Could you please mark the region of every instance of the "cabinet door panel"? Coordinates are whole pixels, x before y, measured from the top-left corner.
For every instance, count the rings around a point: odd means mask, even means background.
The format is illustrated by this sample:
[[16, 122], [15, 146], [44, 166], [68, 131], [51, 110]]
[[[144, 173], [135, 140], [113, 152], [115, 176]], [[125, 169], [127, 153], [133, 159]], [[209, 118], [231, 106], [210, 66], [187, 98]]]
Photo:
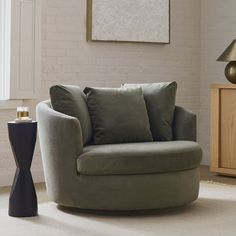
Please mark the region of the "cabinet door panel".
[[221, 167], [228, 168], [236, 168], [236, 90], [234, 89], [221, 89], [220, 100], [220, 163]]

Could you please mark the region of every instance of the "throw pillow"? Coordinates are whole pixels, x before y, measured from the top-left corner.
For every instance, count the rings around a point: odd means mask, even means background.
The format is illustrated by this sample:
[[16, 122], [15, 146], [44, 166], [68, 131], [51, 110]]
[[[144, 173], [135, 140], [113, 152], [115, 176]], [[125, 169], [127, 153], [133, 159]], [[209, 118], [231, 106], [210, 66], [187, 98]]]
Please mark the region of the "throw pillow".
[[78, 86], [66, 85], [55, 85], [50, 88], [50, 94], [51, 102], [53, 109], [59, 112], [78, 118], [80, 122], [82, 131], [83, 141], [84, 145], [90, 141], [92, 136], [92, 126], [86, 102], [86, 97], [82, 90]]
[[152, 135], [150, 129], [149, 121], [142, 90], [141, 88], [91, 88], [87, 87], [84, 91], [87, 96], [87, 102], [90, 114], [92, 121], [94, 132], [94, 143], [97, 144], [121, 143], [132, 142], [139, 142], [152, 141]]
[[151, 132], [155, 141], [169, 141], [173, 139], [172, 128], [175, 106], [175, 101], [177, 86], [177, 82], [164, 82], [160, 83], [140, 84], [124, 84], [123, 87], [141, 87], [143, 91], [144, 97], [146, 104], [149, 117]]

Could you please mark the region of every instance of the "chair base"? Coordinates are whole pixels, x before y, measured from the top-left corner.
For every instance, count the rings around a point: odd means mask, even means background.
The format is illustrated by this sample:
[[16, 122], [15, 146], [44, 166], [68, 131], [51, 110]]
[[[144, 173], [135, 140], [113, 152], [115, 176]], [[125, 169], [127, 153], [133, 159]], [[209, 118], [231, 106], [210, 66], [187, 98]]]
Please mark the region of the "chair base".
[[75, 178], [73, 183], [60, 189], [51, 183], [47, 185], [52, 187], [48, 191], [50, 196], [55, 202], [64, 207], [70, 207], [90, 210], [109, 211], [129, 211], [138, 210], [159, 209], [176, 207], [180, 207], [188, 204], [197, 199], [199, 191], [199, 172], [198, 168], [186, 170], [176, 172], [152, 174], [136, 175], [122, 175], [100, 176], [92, 176], [80, 175]]

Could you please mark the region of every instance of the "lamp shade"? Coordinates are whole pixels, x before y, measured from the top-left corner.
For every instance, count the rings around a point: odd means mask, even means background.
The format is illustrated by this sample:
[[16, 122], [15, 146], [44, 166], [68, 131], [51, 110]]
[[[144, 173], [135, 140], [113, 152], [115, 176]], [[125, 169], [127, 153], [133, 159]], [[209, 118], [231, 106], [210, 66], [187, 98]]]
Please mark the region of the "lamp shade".
[[219, 57], [218, 59], [217, 57], [217, 61], [223, 61], [227, 62], [232, 61], [236, 61], [236, 40], [233, 40], [232, 42]]

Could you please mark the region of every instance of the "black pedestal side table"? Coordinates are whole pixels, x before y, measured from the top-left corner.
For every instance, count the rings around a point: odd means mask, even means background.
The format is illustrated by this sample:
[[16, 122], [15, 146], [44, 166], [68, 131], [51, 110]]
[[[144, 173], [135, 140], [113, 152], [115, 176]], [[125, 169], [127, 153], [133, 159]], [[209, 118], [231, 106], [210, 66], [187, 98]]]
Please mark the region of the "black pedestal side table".
[[9, 201], [9, 215], [16, 217], [27, 217], [34, 216], [38, 214], [37, 198], [33, 181], [32, 176], [30, 170], [34, 151], [37, 133], [37, 122], [33, 121], [32, 123], [22, 123], [8, 122], [8, 132], [12, 150], [13, 152], [16, 165], [16, 170], [13, 184], [11, 190]]

